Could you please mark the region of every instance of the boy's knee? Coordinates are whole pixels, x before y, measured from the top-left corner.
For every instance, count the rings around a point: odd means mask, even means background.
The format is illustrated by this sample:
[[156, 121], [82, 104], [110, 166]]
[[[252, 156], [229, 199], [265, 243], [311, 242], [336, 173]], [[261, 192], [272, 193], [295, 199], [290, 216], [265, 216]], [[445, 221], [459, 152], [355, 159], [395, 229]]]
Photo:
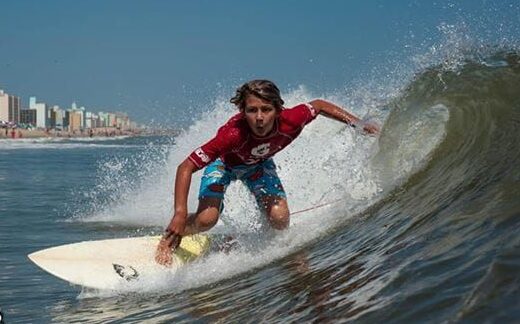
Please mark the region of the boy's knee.
[[206, 212], [208, 211], [205, 212], [198, 215], [195, 221], [196, 226], [199, 231], [206, 231], [210, 229], [217, 223], [219, 215], [218, 211]]
[[280, 230], [286, 229], [289, 225], [290, 219], [289, 210], [286, 208], [279, 206], [273, 206], [269, 211], [269, 218], [270, 222], [273, 227], [274, 228]]
[[193, 223], [195, 228], [197, 232], [206, 231], [212, 228], [217, 222], [219, 217], [220, 211], [222, 204], [222, 200], [218, 198], [205, 198], [200, 200], [198, 209]]

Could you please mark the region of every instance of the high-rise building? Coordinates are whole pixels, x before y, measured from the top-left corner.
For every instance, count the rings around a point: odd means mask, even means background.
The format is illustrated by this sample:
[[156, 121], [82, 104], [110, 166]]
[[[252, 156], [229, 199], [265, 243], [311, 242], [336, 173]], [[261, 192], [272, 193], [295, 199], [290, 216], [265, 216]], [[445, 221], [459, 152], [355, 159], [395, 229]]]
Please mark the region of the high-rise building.
[[129, 128], [129, 120], [128, 116], [125, 113], [119, 112], [116, 114], [115, 120], [116, 118], [116, 126], [119, 130], [120, 129], [124, 130]]
[[20, 123], [20, 113], [21, 101], [19, 97], [7, 94], [2, 90], [0, 90], [0, 120], [16, 123]]
[[117, 126], [116, 115], [115, 113], [108, 113], [108, 122], [107, 126], [110, 127], [115, 127]]
[[69, 131], [78, 131], [82, 129], [83, 129], [82, 122], [82, 112], [78, 110], [72, 110], [70, 111], [69, 112]]
[[7, 122], [8, 121], [8, 117], [9, 109], [8, 107], [9, 103], [8, 94], [4, 93], [4, 91], [2, 90], [0, 90], [0, 120], [3, 121]]
[[62, 130], [65, 125], [64, 124], [65, 115], [65, 111], [62, 109], [57, 105], [55, 105], [50, 111], [51, 116], [50, 121], [50, 127], [58, 130]]
[[88, 128], [95, 128], [100, 127], [99, 122], [99, 118], [97, 114], [92, 112], [85, 112], [85, 127]]
[[36, 101], [36, 97], [32, 96], [31, 98], [30, 96], [30, 101], [29, 108], [31, 109], [35, 109], [36, 111], [36, 127], [43, 128], [51, 127], [50, 126], [50, 116], [49, 107], [44, 103], [37, 103]]
[[36, 110], [34, 109], [21, 109], [20, 112], [20, 123], [29, 124], [33, 126], [34, 127], [36, 127]]
[[98, 127], [107, 127], [109, 126], [108, 119], [108, 113], [103, 112], [99, 112], [98, 114], [99, 118], [99, 122]]
[[[78, 108], [78, 105], [74, 102], [73, 102], [70, 109], [68, 109], [69, 113], [74, 115], [73, 119], [76, 120], [79, 116], [79, 125], [76, 125], [76, 121], [73, 126], [71, 123], [69, 126], [74, 127], [74, 129], [84, 129], [86, 126], [86, 117], [85, 115], [86, 111], [85, 107], [82, 106]], [[69, 118], [69, 123], [71, 120], [69, 116]]]

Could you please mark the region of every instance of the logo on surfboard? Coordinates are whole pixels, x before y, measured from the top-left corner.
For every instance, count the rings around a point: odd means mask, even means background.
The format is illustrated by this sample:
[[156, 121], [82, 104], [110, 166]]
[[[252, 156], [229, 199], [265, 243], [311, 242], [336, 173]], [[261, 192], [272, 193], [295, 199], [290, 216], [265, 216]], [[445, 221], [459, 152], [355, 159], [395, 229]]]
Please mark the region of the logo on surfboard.
[[116, 273], [121, 277], [127, 280], [128, 281], [130, 281], [138, 279], [139, 275], [139, 274], [136, 269], [131, 266], [125, 266], [127, 267], [117, 264], [113, 264], [113, 267]]

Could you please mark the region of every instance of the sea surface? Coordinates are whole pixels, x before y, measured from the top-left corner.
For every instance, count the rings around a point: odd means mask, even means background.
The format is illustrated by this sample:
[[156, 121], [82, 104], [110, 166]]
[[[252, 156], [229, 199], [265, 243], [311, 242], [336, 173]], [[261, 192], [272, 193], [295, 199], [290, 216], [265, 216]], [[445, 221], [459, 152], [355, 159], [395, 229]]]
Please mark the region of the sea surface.
[[[233, 234], [237, 243], [229, 253], [215, 251], [173, 274], [136, 284], [124, 284], [109, 291], [95, 291], [71, 285], [42, 271], [27, 258], [27, 254], [45, 248], [79, 241], [159, 234], [171, 217], [172, 192], [175, 168], [193, 149], [210, 138], [221, 124], [235, 112], [224, 99], [177, 137], [121, 137], [102, 139], [0, 140], [0, 307], [7, 323], [232, 322], [246, 323], [356, 322], [362, 323], [457, 322], [519, 323], [520, 317], [520, 56], [517, 50], [480, 48], [461, 51], [450, 50], [440, 59], [422, 56], [422, 62], [399, 77], [357, 87], [351, 91], [314, 94], [302, 87], [283, 93], [288, 106], [320, 96], [343, 105], [355, 113], [382, 126], [381, 136], [372, 137], [325, 118], [319, 118], [305, 129], [299, 138], [275, 158], [293, 213], [289, 230], [279, 233], [271, 231], [246, 188], [237, 182], [230, 186], [225, 202], [225, 211], [211, 235]], [[200, 172], [194, 175], [189, 205], [195, 209]]]

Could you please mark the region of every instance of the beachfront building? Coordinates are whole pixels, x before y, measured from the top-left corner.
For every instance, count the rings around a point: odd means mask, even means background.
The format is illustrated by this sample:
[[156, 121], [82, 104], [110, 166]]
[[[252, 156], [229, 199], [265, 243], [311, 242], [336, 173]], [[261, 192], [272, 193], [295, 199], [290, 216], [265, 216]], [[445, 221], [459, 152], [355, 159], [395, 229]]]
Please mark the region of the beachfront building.
[[112, 128], [116, 128], [122, 130], [127, 130], [131, 128], [131, 123], [129, 117], [125, 113], [119, 112], [115, 113], [105, 112], [99, 112], [97, 115], [98, 119], [97, 123], [97, 127]]
[[84, 129], [86, 126], [86, 111], [85, 107], [78, 107], [76, 103], [77, 102], [73, 102], [71, 106], [71, 107], [70, 111], [74, 113], [74, 114], [78, 114], [80, 117], [80, 129]]
[[36, 127], [45, 129], [50, 126], [50, 113], [48, 105], [45, 103], [39, 103], [36, 101], [36, 97], [32, 96], [29, 99], [29, 109], [35, 109], [36, 111]]
[[102, 127], [101, 120], [99, 115], [95, 113], [92, 113], [92, 122], [93, 128], [97, 128]]
[[55, 105], [50, 111], [51, 116], [50, 119], [50, 127], [57, 130], [63, 130], [65, 126], [64, 124], [65, 114], [65, 110], [61, 109], [59, 106]]
[[98, 128], [103, 126], [100, 123], [100, 119], [98, 115], [98, 114], [91, 112], [87, 112], [85, 113], [86, 119], [86, 128]]
[[24, 124], [31, 125], [34, 127], [36, 127], [36, 121], [37, 117], [36, 113], [36, 109], [21, 109], [20, 112], [20, 123]]
[[99, 112], [98, 114], [99, 118], [99, 127], [108, 127], [108, 113], [103, 112]]
[[68, 131], [73, 132], [77, 131], [81, 131], [83, 128], [83, 112], [80, 110], [69, 110], [68, 113]]
[[7, 122], [9, 117], [9, 109], [8, 105], [9, 101], [8, 98], [8, 94], [6, 93], [2, 90], [0, 90], [0, 121], [4, 121]]
[[0, 88], [0, 120], [15, 123], [20, 123], [20, 115], [21, 101], [19, 97], [7, 94], [2, 90]]
[[116, 127], [117, 123], [116, 118], [116, 114], [114, 113], [106, 112], [99, 112], [98, 114], [100, 118], [102, 126], [100, 127]]
[[87, 111], [86, 113], [85, 111], [85, 127], [88, 128], [93, 128], [92, 125], [92, 113]]
[[130, 123], [129, 118], [126, 114], [119, 112], [117, 113], [116, 114], [116, 126], [118, 129], [125, 130], [130, 128]]
[[92, 122], [92, 117], [93, 113], [87, 111], [85, 114], [86, 121], [85, 123], [85, 127], [90, 129], [91, 128], [95, 128], [95, 123]]
[[108, 126], [111, 127], [116, 127], [117, 125], [116, 114], [114, 113], [108, 113]]

